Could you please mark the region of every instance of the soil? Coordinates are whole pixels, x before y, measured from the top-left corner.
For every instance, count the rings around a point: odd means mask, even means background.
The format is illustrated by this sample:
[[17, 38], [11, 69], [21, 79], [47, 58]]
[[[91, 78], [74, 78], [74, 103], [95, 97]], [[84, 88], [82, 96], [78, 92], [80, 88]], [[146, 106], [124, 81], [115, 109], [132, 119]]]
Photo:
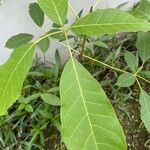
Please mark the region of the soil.
[[150, 143], [148, 143], [149, 137], [149, 135], [147, 131], [144, 127], [140, 118], [140, 106], [138, 102], [134, 101], [127, 101], [125, 105], [127, 113], [119, 108], [120, 107], [116, 106], [115, 109], [117, 113], [121, 123], [124, 129], [124, 133], [125, 131], [128, 146], [128, 150], [150, 150]]
[[[150, 150], [150, 142], [148, 142], [149, 138], [149, 135], [147, 131], [141, 121], [140, 116], [140, 106], [138, 102], [131, 100], [133, 101], [127, 101], [123, 109], [122, 107], [121, 109], [121, 106], [117, 104], [115, 105], [114, 106], [115, 109], [118, 117], [124, 129], [124, 130], [126, 137], [128, 148], [128, 150]], [[56, 128], [54, 127], [50, 127], [46, 132], [47, 139], [46, 150], [66, 150], [65, 146], [62, 144], [61, 143], [61, 138], [60, 134]], [[127, 109], [125, 110], [124, 110], [125, 107]]]

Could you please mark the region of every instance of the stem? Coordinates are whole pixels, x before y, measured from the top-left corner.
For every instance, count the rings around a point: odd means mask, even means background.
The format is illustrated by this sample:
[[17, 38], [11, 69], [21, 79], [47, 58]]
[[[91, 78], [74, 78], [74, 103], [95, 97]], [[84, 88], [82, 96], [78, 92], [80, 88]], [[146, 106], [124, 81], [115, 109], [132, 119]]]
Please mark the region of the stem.
[[[103, 62], [90, 57], [86, 55], [83, 55], [83, 57], [84, 57], [98, 63], [106, 67], [110, 68], [119, 72], [126, 73], [131, 73], [126, 71], [125, 71], [118, 68], [112, 66]], [[66, 47], [70, 48], [70, 50], [72, 50], [80, 55], [80, 52], [74, 49], [75, 48], [71, 48], [71, 47], [66, 45], [66, 44], [59, 42], [60, 44]], [[135, 77], [137, 77], [150, 84], [150, 81], [140, 76], [140, 75], [135, 74], [134, 73]]]
[[79, 17], [78, 14], [76, 12], [73, 8], [69, 2], [68, 5], [73, 13], [77, 19], [78, 21]]
[[[102, 64], [102, 65], [117, 71], [124, 73], [129, 73], [126, 71], [122, 70], [118, 68], [116, 68], [105, 63], [90, 57], [84, 54], [83, 53], [83, 57], [87, 58], [91, 60], [100, 64]], [[70, 49], [79, 54], [80, 56], [81, 53], [74, 49], [70, 47]], [[60, 44], [64, 46], [69, 48], [66, 44], [59, 42]]]
[[122, 70], [118, 68], [112, 66], [103, 62], [90, 57], [86, 55], [83, 55], [84, 57], [89, 59], [100, 64], [102, 64], [102, 65], [117, 71], [124, 73], [129, 73], [129, 72]]
[[137, 71], [135, 74], [136, 75], [141, 71], [144, 65], [144, 61], [141, 66]]
[[39, 39], [34, 42], [34, 46], [35, 45], [44, 39], [48, 37], [56, 34], [63, 33], [62, 31], [58, 31], [56, 32], [50, 33], [43, 36]]
[[[81, 61], [84, 54], [84, 51], [86, 43], [86, 42], [88, 39], [86, 35], [84, 35], [83, 40], [82, 47], [80, 55], [80, 59]], [[93, 10], [93, 7], [91, 7], [90, 12], [90, 14]]]
[[150, 84], [150, 81], [146, 79], [139, 75], [136, 75], [137, 77], [141, 79]]
[[73, 58], [72, 52], [71, 49], [67, 36], [66, 32], [64, 32], [64, 33], [66, 40], [67, 44], [66, 47], [68, 48], [69, 52], [71, 58]]
[[96, 8], [98, 4], [101, 0], [97, 0], [95, 4], [93, 6], [93, 10]]
[[136, 76], [136, 80], [138, 84], [140, 90], [142, 91], [143, 90], [139, 81], [137, 77]]
[[80, 58], [82, 61], [83, 54], [84, 56], [84, 51], [87, 39], [87, 36], [85, 36], [84, 35], [83, 40], [82, 46], [80, 54]]

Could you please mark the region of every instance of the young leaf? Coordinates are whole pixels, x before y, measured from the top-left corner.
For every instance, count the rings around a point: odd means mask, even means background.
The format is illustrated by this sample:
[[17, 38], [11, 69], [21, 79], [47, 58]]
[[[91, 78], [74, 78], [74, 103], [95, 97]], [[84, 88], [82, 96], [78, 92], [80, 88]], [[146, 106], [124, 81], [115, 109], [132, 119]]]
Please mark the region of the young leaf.
[[111, 104], [100, 85], [98, 83], [82, 65], [78, 61], [73, 58], [71, 58], [67, 63], [62, 74], [60, 84], [61, 106], [62, 133], [63, 139], [68, 149], [69, 150], [97, 150], [101, 149], [112, 150], [126, 150], [126, 144], [125, 139], [122, 128], [117, 118], [114, 110]]
[[29, 12], [31, 17], [36, 24], [40, 27], [43, 25], [44, 21], [44, 14], [42, 10], [37, 3], [31, 3], [29, 7]]
[[28, 103], [25, 107], [25, 110], [29, 112], [33, 112], [34, 111], [33, 107], [29, 104]]
[[27, 44], [15, 49], [12, 54], [8, 61], [4, 64], [0, 66], [0, 95], [1, 93], [0, 100], [0, 115], [2, 115], [6, 114], [8, 108], [20, 97], [21, 93], [22, 86], [25, 78], [32, 64], [32, 61], [35, 49], [33, 45], [34, 44]]
[[97, 47], [102, 47], [108, 49], [109, 47], [106, 43], [99, 41], [95, 41], [94, 40], [93, 45], [99, 46]]
[[46, 39], [41, 40], [38, 44], [39, 47], [43, 53], [46, 53], [48, 50], [50, 45], [50, 41], [49, 38], [44, 38]]
[[128, 32], [145, 31], [149, 31], [150, 29], [150, 23], [145, 20], [144, 20], [137, 18], [136, 18], [130, 14], [121, 10], [115, 9], [105, 9], [103, 10], [99, 10], [89, 14], [89, 15], [86, 16], [81, 18], [72, 25], [71, 28], [72, 31], [77, 34], [90, 35], [91, 35], [110, 34], [118, 32]]
[[131, 52], [127, 51], [125, 53], [125, 60], [128, 66], [129, 67], [133, 70], [131, 71], [135, 71], [138, 67], [138, 64], [136, 56]]
[[56, 49], [55, 56], [55, 61], [57, 66], [60, 67], [61, 63], [61, 57], [58, 49]]
[[55, 53], [55, 58], [54, 71], [55, 78], [58, 78], [60, 67], [61, 63], [61, 59], [60, 54], [58, 48]]
[[135, 76], [133, 75], [135, 74], [129, 73], [124, 73], [120, 75], [116, 84], [117, 85], [120, 87], [128, 87], [134, 84], [136, 80]]
[[148, 20], [150, 20], [150, 2], [147, 0], [141, 0], [140, 5], [139, 3], [139, 7], [138, 5], [131, 13], [133, 15], [140, 18], [144, 18]]
[[6, 43], [6, 47], [9, 48], [14, 49], [22, 45], [26, 44], [32, 40], [33, 39], [33, 35], [25, 33], [21, 33], [19, 34], [11, 37], [11, 39], [10, 37]]
[[148, 78], [150, 78], [150, 71], [141, 71], [140, 74]]
[[139, 34], [138, 32], [137, 43], [136, 41], [136, 46], [138, 50], [139, 55], [143, 61], [144, 62], [146, 62], [150, 57], [150, 33], [148, 32], [140, 32]]
[[149, 95], [144, 91], [142, 89], [140, 96], [141, 111], [141, 118], [144, 123], [144, 124], [147, 129], [149, 133], [150, 131], [150, 95]]
[[67, 15], [68, 5], [68, 0], [38, 0], [38, 2], [44, 13], [55, 23], [62, 26], [65, 24], [67, 17], [66, 19]]
[[60, 106], [60, 99], [56, 96], [52, 94], [42, 94], [41, 97], [45, 102], [51, 105], [56, 106]]

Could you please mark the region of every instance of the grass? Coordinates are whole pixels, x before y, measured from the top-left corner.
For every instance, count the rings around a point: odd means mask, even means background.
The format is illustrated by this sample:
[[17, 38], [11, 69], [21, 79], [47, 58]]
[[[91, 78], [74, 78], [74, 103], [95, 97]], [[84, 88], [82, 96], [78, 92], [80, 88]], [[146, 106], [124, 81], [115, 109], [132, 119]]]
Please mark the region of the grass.
[[[62, 145], [60, 132], [61, 126], [59, 112], [60, 114], [60, 107], [53, 106], [48, 104], [44, 101], [41, 98], [38, 94], [41, 93], [46, 93], [53, 94], [59, 98], [59, 83], [60, 75], [64, 66], [62, 65], [52, 64], [51, 67], [46, 67], [45, 64], [42, 64], [39, 59], [36, 59], [24, 83], [22, 91], [22, 96], [9, 110], [7, 115], [0, 118], [0, 149], [5, 150], [18, 150], [22, 149], [29, 150], [41, 150], [48, 149], [55, 150], [66, 149], [63, 143]], [[115, 109], [119, 119], [124, 129], [127, 139], [128, 146], [128, 150], [148, 150], [150, 147], [150, 141], [149, 134], [144, 127], [141, 121], [140, 116], [140, 105], [138, 99], [139, 93], [139, 89], [137, 83], [128, 88], [121, 88], [115, 85], [115, 84], [120, 74], [121, 73], [101, 65], [88, 59], [83, 57], [78, 57], [79, 61], [86, 67], [99, 82], [104, 89], [107, 95], [111, 101]], [[105, 36], [100, 37], [96, 38], [87, 38], [84, 48], [84, 54], [111, 65], [126, 71], [130, 71], [124, 59], [124, 54], [126, 50], [130, 51], [134, 54], [137, 54], [137, 50], [135, 46], [136, 34], [129, 34], [124, 34]], [[79, 50], [82, 46], [82, 37], [78, 38], [74, 37], [75, 42], [74, 47], [75, 50]], [[149, 93], [150, 89], [146, 82], [140, 82], [146, 91]], [[150, 63], [148, 62], [144, 66], [143, 70], [149, 71]], [[148, 78], [150, 77], [146, 74], [142, 74]], [[56, 61], [60, 62], [59, 60]]]

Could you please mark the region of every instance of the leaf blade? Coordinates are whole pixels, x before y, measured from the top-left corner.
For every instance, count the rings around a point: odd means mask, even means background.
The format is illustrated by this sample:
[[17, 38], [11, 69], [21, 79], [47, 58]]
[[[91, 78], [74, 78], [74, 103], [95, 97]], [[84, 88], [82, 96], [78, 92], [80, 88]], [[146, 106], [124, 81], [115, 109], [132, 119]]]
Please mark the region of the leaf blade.
[[58, 1], [54, 0], [38, 0], [38, 2], [41, 8], [46, 15], [55, 23], [62, 26], [66, 21], [68, 6], [68, 0], [56, 0]]
[[43, 53], [46, 53], [48, 50], [50, 45], [50, 41], [49, 38], [44, 38], [46, 39], [41, 40], [38, 44], [39, 47]]
[[81, 18], [77, 21], [73, 23], [70, 29], [76, 34], [91, 35], [110, 34], [112, 34], [118, 32], [131, 32], [142, 31], [146, 31], [150, 30], [150, 24], [145, 20], [139, 19], [123, 11], [116, 9], [106, 9], [102, 10], [99, 10], [92, 13], [86, 16]]
[[[113, 149], [120, 149], [125, 150], [126, 146], [124, 137], [122, 129], [118, 121], [114, 111], [109, 101], [104, 92], [100, 86], [96, 81], [87, 71], [83, 66], [78, 63], [75, 59], [71, 58], [66, 65], [61, 78], [60, 84], [61, 106], [62, 106], [61, 111], [62, 129], [62, 133], [65, 143], [69, 150], [74, 150], [78, 149], [89, 150], [93, 149], [94, 150], [103, 149], [107, 149], [111, 147]], [[111, 138], [111, 135], [115, 137], [115, 141]], [[112, 126], [107, 122], [109, 120], [112, 124]], [[105, 143], [103, 145], [97, 143]], [[71, 78], [69, 77], [71, 74]]]
[[133, 75], [135, 74], [129, 73], [124, 73], [120, 75], [116, 84], [117, 85], [120, 87], [128, 87], [134, 84], [136, 80], [135, 76]]
[[149, 32], [145, 33], [146, 32], [140, 32], [139, 34], [138, 32], [137, 43], [136, 41], [136, 46], [138, 50], [138, 53], [143, 62], [146, 62], [150, 57], [150, 33]]
[[138, 5], [140, 6], [136, 6], [138, 7], [134, 9], [131, 13], [133, 15], [137, 17], [144, 18], [148, 20], [150, 20], [150, 2], [147, 0], [141, 0], [140, 4]]
[[125, 57], [124, 57], [126, 62], [128, 66], [129, 67], [130, 67], [132, 71], [136, 71], [137, 67], [138, 69], [138, 64], [136, 56], [131, 52], [127, 51], [125, 53]]
[[141, 118], [144, 123], [145, 127], [146, 127], [148, 132], [150, 132], [150, 95], [149, 95], [144, 91], [142, 90], [140, 94], [140, 98], [141, 110]]
[[21, 91], [23, 83], [28, 71], [31, 66], [34, 53], [35, 49], [32, 43], [27, 45], [24, 45], [14, 50], [14, 51], [8, 61], [4, 64], [0, 66], [0, 94], [1, 92], [0, 100], [0, 104], [1, 108], [0, 111], [0, 115], [4, 115], [9, 107], [18, 99], [21, 94]]
[[54, 106], [60, 106], [60, 99], [56, 96], [52, 94], [41, 94], [41, 98], [47, 103]]
[[10, 37], [6, 43], [6, 47], [9, 48], [15, 49], [16, 48], [27, 43], [33, 39], [33, 35], [25, 33], [21, 33], [19, 34], [18, 34], [14, 36], [11, 37], [11, 39]]
[[29, 13], [31, 17], [35, 23], [36, 24], [40, 27], [43, 25], [44, 21], [44, 13], [43, 12], [37, 3], [31, 3], [29, 7]]

